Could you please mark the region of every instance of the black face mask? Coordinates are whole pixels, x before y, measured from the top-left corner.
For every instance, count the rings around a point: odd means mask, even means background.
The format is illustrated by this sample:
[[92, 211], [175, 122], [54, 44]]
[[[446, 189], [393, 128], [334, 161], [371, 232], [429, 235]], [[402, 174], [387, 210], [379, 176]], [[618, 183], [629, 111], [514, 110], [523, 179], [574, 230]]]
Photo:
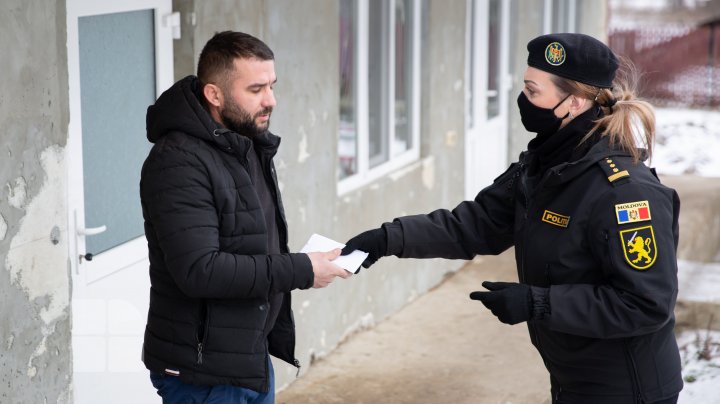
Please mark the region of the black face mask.
[[551, 109], [538, 107], [531, 102], [527, 97], [522, 90], [517, 100], [522, 122], [527, 131], [535, 133], [539, 135], [546, 135], [554, 133], [559, 129], [562, 122], [569, 114], [569, 112], [564, 116], [559, 118], [554, 114], [555, 109], [561, 105], [570, 95], [570, 94], [560, 101], [556, 106]]

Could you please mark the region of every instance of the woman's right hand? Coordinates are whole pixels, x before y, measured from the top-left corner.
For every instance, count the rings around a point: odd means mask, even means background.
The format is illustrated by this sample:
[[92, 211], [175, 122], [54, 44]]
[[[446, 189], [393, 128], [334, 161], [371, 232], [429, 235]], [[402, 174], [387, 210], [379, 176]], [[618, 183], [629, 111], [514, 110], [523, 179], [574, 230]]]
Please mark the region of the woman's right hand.
[[382, 228], [376, 228], [359, 234], [347, 241], [346, 245], [342, 250], [342, 255], [347, 255], [356, 250], [360, 250], [369, 254], [362, 264], [363, 268], [368, 268], [375, 263], [378, 259], [387, 255], [387, 238], [386, 231]]

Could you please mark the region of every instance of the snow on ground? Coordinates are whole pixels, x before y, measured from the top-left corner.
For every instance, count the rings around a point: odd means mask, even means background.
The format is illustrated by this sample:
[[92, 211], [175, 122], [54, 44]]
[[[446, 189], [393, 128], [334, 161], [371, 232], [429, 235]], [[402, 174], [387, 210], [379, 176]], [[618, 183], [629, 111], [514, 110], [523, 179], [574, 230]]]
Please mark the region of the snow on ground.
[[664, 108], [657, 108], [656, 113], [656, 139], [651, 166], [656, 167], [658, 173], [669, 175], [690, 174], [708, 177], [720, 177], [720, 112], [703, 110]]
[[[678, 265], [679, 269], [678, 273], [679, 293], [678, 300], [689, 301], [711, 302], [720, 303], [720, 263], [706, 263], [678, 260]], [[720, 323], [720, 317], [716, 320]]]
[[683, 332], [678, 338], [683, 368], [683, 377], [685, 385], [678, 400], [678, 404], [715, 404], [720, 403], [720, 332], [716, 331], [697, 330]]
[[[656, 141], [651, 166], [655, 167], [660, 174], [672, 175], [687, 174], [709, 177], [720, 177], [720, 112], [703, 110], [664, 108], [656, 108]], [[685, 385], [678, 402], [682, 404], [720, 404], [720, 331], [692, 330], [684, 332], [678, 336], [678, 344], [680, 348]], [[679, 299], [689, 301], [720, 302], [720, 263], [701, 263], [685, 261], [679, 261]], [[706, 359], [700, 359], [702, 348], [706, 349]]]

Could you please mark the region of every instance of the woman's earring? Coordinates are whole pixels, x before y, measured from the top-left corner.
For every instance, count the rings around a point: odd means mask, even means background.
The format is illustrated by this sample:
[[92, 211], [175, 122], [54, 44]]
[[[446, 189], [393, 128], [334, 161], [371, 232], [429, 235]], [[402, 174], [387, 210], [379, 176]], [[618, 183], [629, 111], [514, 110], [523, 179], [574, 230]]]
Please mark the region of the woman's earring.
[[569, 114], [569, 118], [572, 119], [574, 118], [574, 116], [572, 112], [570, 111], [567, 113]]

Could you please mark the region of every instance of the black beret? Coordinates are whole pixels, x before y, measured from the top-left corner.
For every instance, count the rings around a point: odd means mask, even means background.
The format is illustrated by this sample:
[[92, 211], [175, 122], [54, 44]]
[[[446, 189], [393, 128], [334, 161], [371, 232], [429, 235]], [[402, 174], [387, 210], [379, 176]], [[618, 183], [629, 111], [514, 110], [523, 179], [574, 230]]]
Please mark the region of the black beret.
[[598, 40], [588, 35], [572, 33], [559, 33], [539, 36], [527, 43], [528, 55], [527, 65], [559, 76], [601, 88], [611, 88], [618, 65], [617, 59], [611, 49]]

